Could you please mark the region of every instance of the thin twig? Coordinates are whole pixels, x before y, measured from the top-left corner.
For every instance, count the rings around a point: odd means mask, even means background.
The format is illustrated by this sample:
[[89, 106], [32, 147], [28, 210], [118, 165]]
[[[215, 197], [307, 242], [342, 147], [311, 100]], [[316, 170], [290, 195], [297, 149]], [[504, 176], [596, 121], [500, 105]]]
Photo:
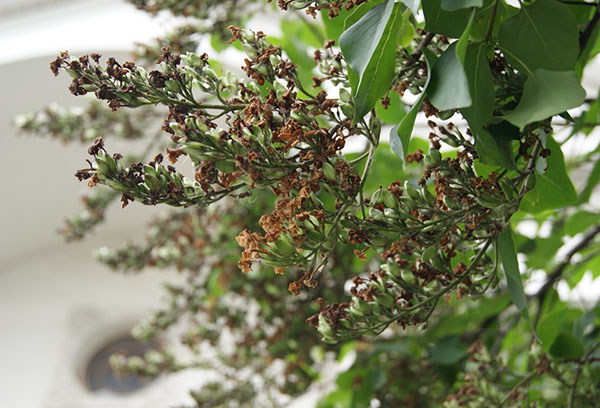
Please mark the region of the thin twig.
[[[583, 365], [584, 364], [579, 364], [577, 368], [573, 384], [570, 389], [569, 396], [568, 404], [568, 408], [573, 408], [573, 404], [575, 400], [575, 395], [577, 386]], [[587, 361], [592, 354], [600, 347], [600, 341], [593, 346], [591, 348], [586, 354], [582, 360], [583, 361]]]
[[552, 287], [561, 277], [564, 271], [570, 264], [572, 257], [580, 251], [590, 245], [598, 233], [600, 233], [600, 224], [596, 224], [586, 232], [580, 242], [576, 245], [567, 253], [562, 262], [558, 264], [550, 274], [543, 285], [533, 297], [537, 298], [538, 302], [538, 310], [534, 324], [535, 328], [541, 316], [542, 304], [548, 292]]
[[423, 51], [424, 46], [425, 47], [431, 42], [435, 35], [434, 33], [427, 33], [426, 35], [421, 42], [420, 42], [415, 50], [410, 56], [414, 61], [417, 61], [420, 57]]
[[537, 371], [538, 370], [534, 370], [530, 373], [515, 385], [504, 397], [497, 406], [496, 408], [499, 408], [503, 406], [511, 397], [517, 390], [528, 383], [534, 376], [538, 374]]
[[597, 9], [589, 23], [584, 31], [580, 33], [579, 38], [579, 56], [581, 56], [587, 45], [589, 41], [596, 26], [600, 20], [600, 9]]

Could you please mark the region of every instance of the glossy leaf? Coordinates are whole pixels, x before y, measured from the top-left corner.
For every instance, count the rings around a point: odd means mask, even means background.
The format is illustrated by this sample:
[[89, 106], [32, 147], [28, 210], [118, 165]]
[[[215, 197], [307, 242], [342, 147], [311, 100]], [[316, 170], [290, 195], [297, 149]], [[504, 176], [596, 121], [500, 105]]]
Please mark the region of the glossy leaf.
[[456, 363], [466, 356], [468, 347], [460, 341], [460, 336], [450, 336], [445, 338], [444, 338], [434, 345], [429, 348], [429, 354], [432, 361], [437, 364], [444, 365], [448, 365]]
[[370, 10], [376, 6], [384, 2], [386, 0], [376, 0], [363, 3], [357, 7], [352, 8], [347, 15], [343, 20], [343, 30], [338, 37], [340, 37], [343, 32], [349, 28], [358, 21]]
[[565, 223], [564, 228], [564, 233], [570, 236], [573, 236], [584, 231], [594, 224], [600, 222], [600, 214], [587, 211], [578, 211], [569, 217]]
[[588, 202], [594, 189], [600, 181], [600, 159], [597, 159], [592, 169], [587, 178], [586, 183], [584, 188], [580, 194], [578, 199], [578, 203], [582, 204]]
[[550, 354], [554, 357], [560, 359], [580, 359], [584, 354], [584, 347], [581, 341], [571, 334], [567, 332], [561, 332], [557, 337], [550, 348]]
[[427, 89], [427, 94], [430, 101], [438, 110], [448, 110], [462, 108], [470, 106], [472, 102], [470, 95], [468, 81], [463, 67], [456, 52], [456, 43], [452, 43], [442, 54], [433, 68], [429, 85]]
[[428, 0], [423, 2], [422, 6], [425, 19], [425, 31], [446, 35], [457, 39], [463, 32], [468, 22], [469, 17], [468, 10], [464, 9], [451, 12], [443, 9], [441, 5], [441, 0]]
[[397, 33], [402, 21], [402, 17], [393, 0], [387, 0], [386, 2], [376, 6], [367, 12], [363, 17], [344, 32], [340, 38], [340, 46], [348, 64], [357, 77], [357, 82], [352, 87], [355, 106], [353, 122], [357, 122], [374, 107], [377, 100], [386, 93], [393, 79], [396, 54], [396, 43]]
[[401, 0], [401, 1], [407, 8], [411, 10], [411, 11], [415, 16], [418, 12], [418, 11], [421, 1], [419, 0]]
[[[390, 146], [393, 152], [404, 162], [417, 115], [419, 111], [429, 85], [431, 75], [428, 75], [424, 90], [420, 96], [415, 102], [410, 110], [404, 117], [390, 132]], [[435, 55], [427, 50], [425, 48], [424, 53], [426, 59], [428, 72], [431, 73], [431, 67], [435, 62]]]
[[555, 0], [538, 0], [532, 4], [522, 7], [518, 14], [504, 21], [500, 26], [498, 41], [508, 61], [516, 67], [529, 75], [538, 69], [543, 69], [557, 71], [568, 71], [573, 69], [577, 60], [579, 49], [576, 20], [568, 7]]
[[517, 307], [523, 317], [530, 322], [527, 306], [527, 300], [525, 295], [517, 258], [512, 236], [512, 231], [510, 228], [506, 228], [498, 237], [497, 242], [498, 250], [504, 271], [509, 291], [513, 302]]
[[524, 197], [528, 199], [521, 202], [521, 208], [528, 212], [537, 213], [547, 210], [558, 208], [573, 204], [577, 199], [577, 195], [572, 183], [566, 171], [563, 154], [558, 144], [549, 136], [547, 146], [551, 153], [547, 158], [547, 168], [544, 174], [536, 174], [537, 181], [534, 190], [529, 193]]
[[483, 0], [442, 0], [441, 6], [444, 10], [451, 11], [473, 7], [481, 7], [483, 4]]
[[521, 129], [530, 123], [542, 120], [582, 104], [585, 98], [586, 94], [574, 72], [570, 71], [550, 71], [543, 69], [538, 69], [526, 81], [521, 99], [515, 109], [504, 116], [504, 119], [510, 122]]
[[486, 55], [486, 47], [483, 42], [478, 44], [472, 44], [467, 47], [464, 62], [464, 69], [466, 74], [469, 91], [472, 101], [471, 107], [462, 108], [461, 112], [468, 122], [471, 129], [476, 132], [492, 118], [495, 101], [492, 75]]
[[386, 110], [382, 105], [381, 100], [377, 102], [375, 109], [376, 114], [384, 123], [389, 124], [395, 124], [402, 120], [406, 115], [406, 111], [405, 106], [400, 97], [396, 92], [391, 91], [388, 95], [390, 102]]
[[475, 139], [477, 152], [481, 161], [486, 164], [500, 166], [506, 169], [517, 169], [514, 161], [511, 140], [503, 137], [495, 137], [491, 132], [486, 129], [481, 129], [476, 135]]
[[402, 47], [406, 47], [410, 45], [416, 34], [416, 30], [414, 26], [410, 20], [410, 10], [406, 10], [402, 15], [402, 25], [398, 33], [397, 46]]

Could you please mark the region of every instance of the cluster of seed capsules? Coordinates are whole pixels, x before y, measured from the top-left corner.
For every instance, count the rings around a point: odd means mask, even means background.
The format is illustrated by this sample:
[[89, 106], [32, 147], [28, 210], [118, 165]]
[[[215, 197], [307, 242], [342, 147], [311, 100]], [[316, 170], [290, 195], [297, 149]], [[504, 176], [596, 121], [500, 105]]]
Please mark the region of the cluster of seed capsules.
[[365, 218], [349, 214], [340, 222], [347, 232], [348, 242], [363, 247], [355, 252], [359, 257], [369, 250], [374, 250], [383, 262], [376, 270], [353, 277], [350, 291], [351, 300], [345, 303], [323, 304], [320, 313], [309, 318], [308, 323], [317, 327], [325, 341], [336, 343], [340, 338], [379, 334], [395, 321], [403, 328], [411, 325], [426, 326], [438, 303], [456, 297], [480, 295], [497, 283], [496, 269], [497, 257], [491, 253], [492, 244], [517, 205], [514, 198], [516, 189], [507, 178], [501, 179], [492, 172], [484, 178], [475, 174], [472, 164], [477, 152], [467, 147], [454, 158], [444, 158], [436, 148], [432, 148], [427, 156], [418, 151], [409, 159], [426, 162], [426, 169], [423, 178], [415, 185], [410, 182], [394, 182], [386, 189], [381, 188], [372, 195], [369, 204], [369, 216]]

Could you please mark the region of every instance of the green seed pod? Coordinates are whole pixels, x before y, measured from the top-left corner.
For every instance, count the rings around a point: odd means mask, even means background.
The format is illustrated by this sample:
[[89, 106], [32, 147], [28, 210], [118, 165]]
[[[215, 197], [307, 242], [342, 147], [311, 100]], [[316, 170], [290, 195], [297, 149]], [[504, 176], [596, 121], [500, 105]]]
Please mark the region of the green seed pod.
[[352, 99], [350, 92], [345, 88], [340, 88], [339, 93], [339, 98], [342, 102], [347, 103], [351, 103]]
[[150, 174], [146, 174], [144, 179], [145, 183], [149, 188], [152, 191], [159, 191], [161, 188], [161, 184], [159, 180], [156, 176]]
[[93, 84], [84, 84], [80, 85], [82, 88], [89, 92], [93, 92], [97, 90], [98, 88]]
[[384, 214], [386, 218], [390, 218], [396, 220], [400, 219], [401, 217], [399, 213], [394, 209], [390, 208], [385, 208], [384, 210]]
[[400, 276], [402, 279], [404, 281], [409, 284], [411, 284], [415, 283], [416, 279], [414, 275], [410, 270], [403, 268], [400, 272]]
[[305, 119], [301, 112], [294, 110], [292, 110], [290, 114], [290, 117], [294, 120], [302, 124], [305, 122]]
[[243, 30], [242, 33], [242, 40], [246, 42], [254, 42], [256, 39], [255, 33], [253, 31], [249, 30]]
[[347, 117], [353, 117], [354, 113], [354, 108], [352, 104], [348, 103], [342, 103], [341, 105], [340, 103], [340, 108], [343, 114]]
[[346, 229], [350, 229], [354, 227], [354, 225], [351, 220], [350, 220], [346, 218], [342, 218], [340, 221], [340, 225], [344, 228]]
[[368, 302], [367, 304], [369, 308], [370, 314], [373, 314], [378, 315], [382, 313], [382, 309], [379, 303], [372, 301], [373, 302]]
[[387, 241], [385, 237], [383, 235], [377, 234], [379, 235], [370, 236], [369, 239], [372, 246], [376, 248], [379, 248], [385, 245], [386, 245]]
[[350, 329], [351, 327], [351, 323], [346, 319], [339, 319], [338, 322], [342, 327], [346, 329]]
[[449, 137], [445, 138], [444, 137], [443, 141], [450, 146], [455, 148], [459, 147], [459, 143], [454, 139]]
[[422, 262], [428, 262], [434, 258], [437, 254], [437, 247], [433, 246], [430, 246], [423, 251], [421, 258]]
[[422, 228], [422, 231], [425, 232], [430, 232], [439, 229], [439, 226], [434, 223], [430, 224], [429, 224]]
[[256, 59], [256, 58], [258, 55], [258, 53], [253, 46], [245, 42], [242, 43], [243, 52], [252, 60]]
[[441, 154], [439, 150], [434, 148], [431, 148], [429, 152], [429, 154], [433, 160], [434, 163], [436, 164], [440, 163], [440, 162], [442, 158]]
[[439, 172], [442, 177], [449, 177], [451, 175], [451, 171], [448, 169], [443, 169], [439, 170]]
[[327, 337], [323, 337], [322, 336], [321, 341], [327, 344], [336, 344], [339, 342], [333, 338]]
[[406, 195], [405, 195], [401, 197], [401, 200], [405, 208], [401, 208], [401, 210], [412, 211], [412, 210], [415, 206], [415, 202], [410, 196]]
[[436, 163], [430, 155], [426, 155], [425, 157], [424, 155], [424, 162], [427, 166], [432, 167], [434, 167]]
[[445, 266], [443, 259], [439, 254], [439, 252], [431, 259], [431, 263], [436, 269], [441, 270], [442, 270], [446, 267]]
[[106, 179], [104, 182], [107, 186], [119, 192], [128, 192], [128, 189], [121, 184], [115, 181], [110, 179]]
[[290, 257], [296, 254], [296, 249], [291, 240], [289, 236], [282, 234], [279, 239], [279, 240], [275, 242], [275, 247], [278, 252], [285, 257]]
[[380, 186], [371, 196], [370, 202], [372, 203], [370, 204], [379, 204], [383, 202], [383, 196], [382, 189]]
[[448, 196], [447, 195], [443, 197], [443, 202], [449, 209], [454, 210], [460, 209], [457, 203], [452, 199]]
[[511, 209], [507, 204], [500, 204], [502, 205], [498, 205], [491, 210], [491, 216], [495, 218], [504, 218], [512, 214]]
[[504, 193], [507, 200], [513, 200], [515, 191], [514, 190], [507, 181], [506, 177], [502, 177], [499, 182], [500, 186]]
[[445, 120], [446, 120], [450, 118], [454, 115], [455, 111], [453, 110], [448, 110], [444, 111], [439, 111], [438, 116], [440, 119]]
[[109, 167], [104, 160], [99, 157], [97, 157], [95, 161], [98, 172], [104, 175], [106, 175], [110, 174], [110, 169]]
[[170, 79], [166, 81], [165, 82], [165, 86], [167, 89], [168, 90], [174, 93], [180, 93], [181, 90], [179, 85], [177, 81]]
[[416, 188], [411, 184], [407, 181], [405, 181], [404, 186], [404, 190], [407, 194], [408, 196], [414, 200], [418, 200], [420, 199], [420, 195]]
[[192, 129], [197, 129], [196, 123], [196, 119], [192, 117], [187, 117], [185, 120], [185, 124], [187, 128]]
[[336, 182], [337, 178], [335, 168], [328, 162], [324, 162], [322, 167], [323, 175], [330, 181]]
[[261, 74], [264, 77], [268, 77], [269, 75], [269, 70], [268, 66], [262, 63], [260, 63], [257, 67], [256, 69], [260, 75]]
[[317, 329], [324, 337], [331, 338], [335, 335], [333, 329], [324, 316], [324, 315], [320, 314], [319, 316]]
[[353, 302], [356, 309], [363, 314], [368, 313], [370, 309], [369, 310], [369, 306], [365, 300], [361, 298], [356, 297], [354, 302]]
[[375, 221], [385, 221], [385, 217], [383, 212], [375, 208], [370, 208], [369, 211], [369, 216]]
[[327, 63], [324, 61], [322, 61], [319, 65], [319, 72], [324, 75], [328, 75], [329, 71], [329, 67]]
[[410, 85], [407, 89], [414, 95], [419, 95], [421, 93], [421, 89], [419, 87]]
[[195, 121], [196, 129], [197, 129], [204, 133], [208, 131], [209, 130], [207, 126], [200, 118], [196, 118]]
[[419, 190], [421, 194], [422, 199], [430, 205], [433, 206], [435, 203], [435, 198], [430, 192], [427, 188], [424, 187]]
[[369, 126], [371, 130], [375, 139], [376, 140], [380, 140], [379, 139], [381, 132], [381, 123], [379, 119], [375, 116], [371, 116], [369, 122]]
[[396, 208], [398, 204], [398, 202], [395, 196], [389, 190], [385, 189], [384, 188], [381, 192], [381, 196], [383, 204], [387, 207], [390, 208]]
[[81, 77], [81, 74], [77, 71], [70, 68], [65, 68], [65, 69], [70, 76], [75, 79], [77, 79]]
[[353, 303], [348, 309], [348, 313], [352, 316], [355, 317], [360, 318], [365, 315], [364, 314], [364, 313], [357, 309]]
[[379, 305], [392, 309], [394, 305], [394, 298], [390, 295], [386, 293], [384, 293], [378, 296], [377, 296], [376, 300]]

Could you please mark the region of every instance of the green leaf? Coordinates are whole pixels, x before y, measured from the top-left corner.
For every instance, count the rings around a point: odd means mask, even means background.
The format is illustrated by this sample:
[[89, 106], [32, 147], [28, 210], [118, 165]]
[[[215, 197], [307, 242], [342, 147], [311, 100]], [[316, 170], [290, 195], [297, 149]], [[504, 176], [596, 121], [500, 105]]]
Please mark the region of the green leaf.
[[353, 85], [351, 81], [355, 106], [353, 122], [356, 123], [375, 106], [376, 101], [386, 93], [394, 77], [394, 72], [396, 53], [396, 37], [402, 21], [402, 17], [393, 0], [388, 0], [385, 2], [372, 8], [359, 20], [343, 33], [340, 39], [340, 46], [343, 54], [350, 68], [358, 78], [358, 82]]
[[573, 329], [573, 335], [580, 340], [583, 340], [586, 333], [586, 329], [592, 324], [594, 323], [596, 317], [593, 309], [587, 311], [583, 314], [574, 322]]
[[448, 47], [440, 57], [433, 68], [429, 85], [427, 89], [427, 94], [430, 101], [440, 111], [462, 108], [470, 106], [472, 102], [469, 90], [468, 80], [463, 67], [456, 52], [456, 42]]
[[406, 111], [405, 106], [400, 97], [396, 92], [391, 91], [388, 95], [390, 102], [387, 108], [388, 109], [384, 109], [380, 99], [377, 103], [375, 109], [376, 114], [384, 123], [389, 124], [395, 124], [402, 120], [406, 115]]
[[496, 137], [486, 129], [481, 129], [476, 135], [475, 139], [476, 143], [476, 149], [481, 162], [490, 165], [502, 166], [505, 169], [516, 169], [516, 165], [514, 161], [511, 139], [506, 139], [502, 134], [500, 137]]
[[488, 33], [490, 26], [490, 20], [494, 17], [494, 22], [492, 27], [491, 38], [496, 39], [498, 36], [499, 29], [503, 21], [518, 13], [519, 9], [513, 7], [508, 5], [503, 1], [489, 0], [485, 0], [483, 6], [476, 11], [474, 26], [471, 31], [471, 37], [476, 41], [483, 41], [487, 39]]
[[461, 64], [464, 66], [467, 47], [469, 40], [470, 33], [472, 28], [475, 15], [475, 9], [470, 14], [467, 26], [456, 43], [456, 54]]
[[417, 15], [418, 11], [421, 1], [419, 0], [401, 0], [402, 3], [406, 5], [406, 7], [408, 7], [414, 15]]
[[442, 0], [441, 6], [444, 10], [451, 11], [473, 7], [481, 7], [483, 4], [483, 0]]
[[561, 332], [557, 337], [550, 348], [550, 354], [554, 357], [560, 359], [580, 359], [584, 354], [584, 347], [581, 341], [571, 334], [567, 332]]
[[375, 0], [373, 1], [366, 2], [356, 7], [355, 7], [349, 12], [348, 16], [344, 18], [343, 31], [347, 30], [350, 27], [358, 21], [370, 10], [376, 6], [381, 4], [386, 0]]
[[429, 32], [446, 35], [450, 37], [457, 38], [462, 34], [468, 22], [469, 17], [468, 10], [464, 9], [451, 12], [443, 9], [441, 5], [441, 0], [426, 0], [422, 5], [425, 21], [425, 30]]
[[538, 69], [526, 81], [521, 99], [515, 109], [504, 116], [504, 119], [512, 123], [522, 130], [527, 124], [545, 119], [549, 117], [578, 106], [582, 104], [587, 94], [580, 84], [579, 80], [573, 71], [550, 71], [543, 69]]
[[468, 122], [471, 129], [476, 132], [492, 118], [495, 101], [494, 90], [492, 76], [488, 61], [486, 55], [486, 47], [483, 42], [478, 44], [472, 44], [467, 47], [464, 62], [464, 69], [466, 74], [469, 91], [472, 101], [471, 107], [462, 108], [461, 112]]
[[566, 235], [573, 236], [584, 231], [594, 224], [598, 223], [600, 220], [600, 214], [586, 211], [578, 211], [569, 217], [566, 221], [564, 227], [564, 231]]
[[406, 9], [403, 14], [402, 25], [399, 31], [398, 35], [397, 46], [401, 47], [405, 47], [409, 46], [415, 36], [416, 32], [414, 25], [410, 22], [410, 11]]
[[568, 7], [555, 0], [538, 0], [532, 4], [522, 7], [518, 14], [504, 21], [500, 26], [498, 41], [508, 61], [516, 67], [529, 75], [539, 68], [556, 71], [568, 71], [573, 69], [577, 60], [579, 49], [576, 20]]
[[516, 254], [512, 236], [512, 231], [509, 226], [498, 236], [497, 243], [499, 254], [503, 267], [509, 291], [513, 302], [517, 307], [523, 317], [530, 322], [527, 306], [527, 300], [524, 292], [523, 285]]
[[408, 113], [404, 117], [390, 132], [390, 146], [393, 152], [401, 159], [401, 163], [403, 164], [407, 153], [407, 151], [417, 115], [419, 111], [427, 90], [431, 76], [431, 67], [435, 62], [435, 55], [426, 49], [423, 50], [426, 60], [428, 72], [427, 81], [423, 91]]
[[521, 203], [520, 208], [528, 212], [537, 213], [547, 210], [564, 207], [575, 203], [577, 199], [577, 195], [572, 183], [566, 171], [563, 154], [559, 146], [552, 137], [548, 137], [547, 146], [551, 153], [547, 158], [547, 168], [544, 174], [536, 174], [537, 183], [534, 189], [525, 195], [524, 199]]
[[594, 164], [594, 166], [588, 176], [585, 187], [578, 197], [578, 204], [582, 204], [588, 202], [594, 189], [600, 181], [600, 158]]
[[444, 338], [428, 349], [431, 360], [435, 363], [442, 365], [450, 365], [456, 363], [466, 356], [468, 347], [460, 341], [460, 336], [455, 335]]

